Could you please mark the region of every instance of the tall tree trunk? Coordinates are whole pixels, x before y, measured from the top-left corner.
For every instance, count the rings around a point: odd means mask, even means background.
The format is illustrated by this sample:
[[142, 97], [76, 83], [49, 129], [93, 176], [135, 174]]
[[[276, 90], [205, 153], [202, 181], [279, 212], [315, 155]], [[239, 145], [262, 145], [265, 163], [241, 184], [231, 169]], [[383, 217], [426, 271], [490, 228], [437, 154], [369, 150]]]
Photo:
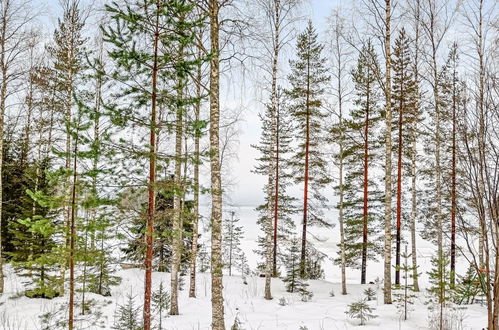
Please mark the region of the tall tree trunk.
[[301, 251], [300, 264], [300, 275], [302, 278], [306, 276], [306, 245], [307, 223], [308, 201], [309, 167], [309, 155], [310, 133], [310, 99], [309, 101], [310, 93], [310, 65], [311, 64], [307, 63], [307, 76], [306, 105], [305, 103], [306, 111], [306, 121], [305, 152], [304, 184], [303, 214], [302, 233]]
[[223, 282], [223, 264], [221, 258], [222, 232], [222, 191], [220, 157], [220, 150], [219, 146], [220, 142], [219, 132], [220, 126], [220, 105], [219, 101], [220, 85], [220, 73], [219, 68], [220, 60], [219, 33], [220, 29], [219, 22], [219, 13], [220, 5], [218, 0], [209, 0], [210, 38], [211, 51], [210, 64], [210, 155], [211, 181], [212, 208], [211, 213], [211, 247], [212, 277], [212, 330], [225, 330], [224, 319]]
[[339, 196], [339, 213], [340, 245], [341, 267], [341, 275], [342, 295], [347, 295], [346, 278], [346, 259], [345, 246], [344, 223], [344, 209], [343, 202], [344, 204], [343, 170], [344, 164], [343, 158], [344, 154], [344, 144], [343, 121], [342, 105], [341, 82], [341, 78], [338, 78], [339, 102], [339, 117], [340, 137], [339, 146], [340, 150], [339, 177], [339, 185], [340, 189]]
[[[181, 172], [182, 162], [182, 151], [183, 129], [183, 109], [179, 106], [176, 110], [175, 164], [174, 175], [174, 188], [175, 190], [173, 204], [174, 215], [172, 232], [173, 230], [173, 239], [172, 241], [173, 249], [171, 271], [171, 296], [170, 315], [179, 315], [178, 302], [178, 274], [180, 269], [182, 246], [182, 227], [181, 210], [182, 182]], [[178, 97], [180, 101], [183, 97], [182, 89], [182, 85], [179, 81], [177, 88]]]
[[454, 64], [453, 71], [452, 94], [452, 145], [451, 150], [452, 154], [451, 165], [451, 235], [450, 258], [450, 284], [453, 288], [455, 284], [455, 270], [456, 248], [456, 224], [457, 206], [456, 183], [456, 133], [457, 135], [456, 128], [457, 122], [456, 113], [457, 109], [456, 98], [457, 98], [456, 91], [456, 82], [457, 74], [456, 69]]
[[[193, 181], [194, 186], [193, 189], [193, 197], [194, 201], [193, 210], [193, 233], [191, 250], [190, 269], [190, 278], [189, 297], [196, 298], [196, 265], [198, 250], [198, 241], [199, 233], [198, 235], [199, 209], [199, 196], [200, 192], [199, 183], [200, 150], [200, 134], [196, 129], [194, 139], [194, 158]], [[202, 77], [201, 66], [198, 66], [196, 81], [196, 98], [200, 98], [202, 96], [201, 87], [201, 81]], [[195, 106], [195, 118], [196, 124], [200, 119], [200, 115], [201, 105], [199, 100]]]
[[1, 227], [2, 229], [3, 195], [3, 182], [2, 178], [3, 168], [3, 151], [4, 129], [4, 124], [6, 107], [7, 89], [7, 68], [5, 64], [4, 53], [4, 48], [5, 46], [3, 40], [4, 40], [5, 28], [6, 23], [4, 18], [2, 33], [3, 34], [1, 44], [0, 63], [2, 66], [2, 82], [0, 92], [0, 294], [4, 292], [4, 284], [3, 261], [3, 257], [2, 232]]
[[144, 266], [145, 268], [143, 317], [144, 326], [144, 330], [151, 330], [151, 313], [150, 309], [151, 301], [152, 271], [153, 245], [154, 222], [155, 212], [155, 187], [156, 165], [156, 117], [157, 95], [158, 58], [159, 28], [159, 0], [156, 2], [156, 13], [155, 30], [153, 42], [153, 62], [151, 82], [152, 91], [151, 92], [151, 113], [149, 151], [149, 173], [148, 196], [148, 214], [146, 228], [146, 253]]
[[276, 140], [275, 157], [276, 161], [275, 164], [275, 178], [274, 215], [273, 252], [273, 263], [272, 276], [277, 277], [277, 249], [278, 227], [279, 205], [279, 162], [280, 158], [279, 147], [280, 149], [279, 140], [279, 123], [280, 119], [279, 112], [279, 105], [276, 108]]
[[[277, 96], [277, 78], [280, 43], [280, 15], [281, 13], [280, 0], [274, 0], [274, 23], [273, 58], [271, 71], [272, 71], [271, 101], [272, 105], [272, 119], [274, 122], [272, 126], [274, 133], [272, 137], [273, 142], [271, 146], [272, 150], [275, 146], [275, 161], [271, 156], [271, 162], [270, 171], [273, 171], [275, 174], [273, 179], [275, 187], [274, 186], [273, 211], [274, 222], [273, 229], [273, 237], [272, 276], [277, 277], [277, 247], [279, 195], [279, 108]], [[270, 288], [270, 279], [266, 279], [266, 283], [268, 280], [268, 299], [271, 299]], [[272, 192], [269, 190], [269, 204], [272, 197]], [[271, 219], [272, 210], [270, 208], [269, 213], [269, 219]], [[267, 291], [265, 295], [267, 298]]]
[[[403, 138], [402, 134], [403, 126], [403, 122], [404, 106], [403, 102], [405, 95], [404, 96], [403, 86], [400, 86], [401, 95], [400, 96], [399, 110], [398, 129], [398, 138], [397, 173], [397, 190], [396, 213], [396, 255], [395, 284], [400, 286], [400, 264], [401, 242], [401, 217], [402, 207], [401, 203], [402, 199], [402, 166], [403, 144]], [[402, 76], [404, 76], [403, 69], [402, 70]]]
[[392, 155], [391, 150], [392, 146], [391, 129], [392, 118], [391, 101], [391, 13], [391, 0], [385, 0], [385, 62], [386, 66], [385, 71], [385, 101], [386, 113], [385, 124], [386, 128], [385, 145], [385, 211], [384, 218], [385, 224], [384, 247], [384, 304], [392, 304], [391, 289], [392, 282], [391, 279], [391, 251], [392, 203]]
[[[418, 273], [417, 264], [417, 244], [416, 240], [417, 202], [417, 145], [418, 131], [417, 118], [414, 118], [414, 122], [412, 123], [411, 142], [411, 223], [411, 247], [412, 269], [413, 290], [417, 292], [419, 291]], [[421, 98], [419, 91], [420, 74], [419, 73], [419, 57], [420, 51], [419, 47], [420, 33], [420, 15], [421, 7], [420, 0], [416, 0], [415, 17], [415, 68], [414, 68], [416, 83], [418, 86], [418, 93], [415, 108], [416, 115], [420, 112]]]
[[[76, 234], [76, 211], [77, 213], [76, 204], [77, 182], [77, 169], [78, 137], [78, 131], [76, 137], [74, 143], [73, 155], [72, 176], [71, 198], [70, 215], [69, 222], [70, 228], [69, 237], [70, 239], [69, 250], [70, 251], [69, 258], [69, 315], [68, 326], [69, 330], [74, 330], [74, 304], [75, 282], [75, 259], [76, 255], [75, 250]], [[79, 122], [76, 124], [79, 126]]]
[[[368, 183], [369, 175], [368, 177], [369, 161], [369, 121], [370, 109], [369, 105], [370, 99], [369, 86], [367, 93], [367, 98], [366, 102], [367, 106], [366, 111], [364, 127], [364, 157], [363, 164], [364, 168], [363, 185], [363, 234], [362, 245], [361, 268], [361, 284], [366, 284], [367, 253], [368, 235]], [[368, 69], [370, 73], [370, 69], [368, 68]]]

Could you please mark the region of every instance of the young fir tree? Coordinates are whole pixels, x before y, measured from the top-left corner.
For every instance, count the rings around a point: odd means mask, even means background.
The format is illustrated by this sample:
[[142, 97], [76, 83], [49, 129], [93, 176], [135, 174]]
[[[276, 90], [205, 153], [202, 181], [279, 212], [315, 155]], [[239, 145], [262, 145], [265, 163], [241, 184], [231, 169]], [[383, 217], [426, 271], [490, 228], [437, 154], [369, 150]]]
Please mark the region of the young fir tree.
[[402, 271], [402, 282], [397, 285], [396, 290], [394, 294], [396, 307], [404, 321], [407, 320], [410, 309], [410, 305], [413, 305], [416, 297], [418, 297], [414, 293], [414, 288], [413, 284], [409, 284], [408, 280], [412, 276], [414, 272], [413, 270], [414, 266], [409, 265], [408, 261], [411, 256], [408, 252], [407, 245], [405, 247], [405, 251], [401, 253], [401, 257], [402, 257], [404, 261], [402, 265], [398, 266], [401, 273]]
[[225, 267], [228, 268], [229, 276], [232, 276], [232, 269], [236, 261], [237, 256], [243, 253], [241, 249], [241, 240], [243, 237], [243, 231], [242, 226], [238, 226], [239, 218], [235, 216], [235, 211], [230, 211], [230, 217], [225, 219], [223, 226], [223, 257], [225, 261]]
[[[290, 117], [283, 99], [283, 94], [278, 90], [276, 97], [276, 113], [272, 115], [272, 109], [271, 105], [266, 105], [265, 111], [260, 117], [262, 125], [262, 133], [259, 145], [254, 146], [262, 155], [258, 159], [259, 163], [255, 169], [255, 173], [268, 176], [269, 168], [273, 163], [271, 157], [275, 157], [276, 170], [271, 181], [265, 183], [264, 191], [272, 190], [272, 194], [266, 194], [265, 203], [256, 207], [260, 215], [257, 221], [264, 233], [271, 230], [273, 259], [273, 276], [277, 276], [278, 270], [278, 263], [284, 263], [285, 259], [284, 249], [289, 242], [288, 238], [294, 230], [295, 224], [291, 217], [297, 210], [295, 205], [296, 199], [288, 195], [287, 189], [291, 183], [292, 178], [288, 170], [289, 161], [288, 156], [291, 151], [290, 145], [292, 138], [292, 127], [290, 121]], [[263, 269], [265, 265], [266, 253], [268, 245], [266, 235], [258, 237], [259, 249], [255, 251], [263, 259], [258, 268]], [[269, 203], [273, 210], [271, 222], [269, 222], [268, 215]], [[273, 150], [274, 156], [268, 150]]]
[[290, 243], [286, 260], [286, 276], [282, 279], [285, 284], [287, 292], [291, 292], [306, 293], [308, 285], [305, 281], [300, 275], [301, 271], [300, 255], [299, 242], [298, 238], [293, 238]]
[[345, 312], [349, 317], [359, 319], [360, 321], [360, 325], [365, 325], [368, 320], [372, 319], [377, 317], [377, 315], [373, 314], [374, 309], [371, 307], [369, 305], [364, 299], [362, 299], [356, 302], [355, 302], [348, 305], [348, 310]]
[[374, 161], [377, 155], [378, 147], [376, 140], [376, 125], [380, 118], [380, 109], [378, 104], [380, 97], [378, 81], [380, 73], [379, 64], [372, 44], [369, 40], [361, 50], [358, 59], [357, 64], [352, 71], [352, 75], [355, 86], [354, 108], [350, 111], [350, 117], [345, 123], [345, 135], [348, 136], [344, 152], [345, 162], [344, 200], [345, 242], [346, 258], [348, 266], [361, 268], [361, 283], [366, 284], [366, 276], [367, 260], [375, 259], [381, 248], [375, 234], [379, 233], [379, 224], [380, 216], [379, 212], [381, 195], [369, 170], [374, 168]]
[[418, 121], [417, 103], [418, 93], [417, 84], [413, 70], [413, 60], [410, 51], [410, 41], [403, 27], [399, 33], [394, 45], [392, 66], [393, 70], [392, 89], [391, 98], [392, 96], [393, 124], [394, 135], [392, 132], [395, 152], [397, 158], [396, 201], [396, 240], [395, 263], [395, 284], [400, 285], [400, 262], [402, 234], [403, 201], [405, 190], [403, 190], [405, 174], [403, 170], [407, 168], [406, 156], [412, 151], [409, 147], [410, 140], [413, 136], [410, 131], [413, 123]]
[[435, 311], [436, 315], [437, 315], [440, 329], [442, 329], [445, 321], [445, 312], [448, 302], [453, 301], [453, 291], [450, 282], [450, 272], [446, 269], [449, 265], [449, 258], [447, 254], [440, 256], [438, 254], [431, 259], [431, 267], [432, 267], [428, 273], [430, 285], [428, 291], [430, 295], [428, 301], [429, 305], [429, 309]]
[[127, 329], [128, 330], [142, 330], [140, 319], [140, 307], [136, 307], [134, 303], [134, 297], [129, 293], [126, 298], [126, 303], [122, 305], [119, 305], [117, 310], [115, 313], [115, 318], [114, 323], [112, 329], [119, 330]]
[[164, 314], [169, 310], [170, 306], [170, 296], [168, 292], [163, 285], [162, 281], [157, 291], [153, 292], [152, 297], [152, 304], [154, 309], [158, 316], [158, 325], [157, 329], [162, 330], [162, 319]]
[[310, 20], [308, 26], [298, 37], [296, 48], [296, 60], [290, 60], [291, 72], [288, 77], [291, 88], [286, 93], [290, 101], [289, 107], [293, 120], [298, 148], [291, 161], [292, 171], [296, 183], [303, 183], [303, 208], [301, 254], [300, 261], [301, 266], [300, 276], [306, 277], [306, 262], [307, 228], [308, 224], [327, 226], [331, 225], [323, 218], [323, 212], [327, 207], [327, 199], [323, 194], [321, 190], [330, 183], [331, 179], [327, 172], [327, 162], [325, 158], [323, 145], [324, 137], [324, 121], [326, 116], [322, 107], [322, 101], [325, 91], [325, 86], [329, 79], [325, 65], [326, 61], [322, 56], [323, 45], [318, 42], [318, 36]]

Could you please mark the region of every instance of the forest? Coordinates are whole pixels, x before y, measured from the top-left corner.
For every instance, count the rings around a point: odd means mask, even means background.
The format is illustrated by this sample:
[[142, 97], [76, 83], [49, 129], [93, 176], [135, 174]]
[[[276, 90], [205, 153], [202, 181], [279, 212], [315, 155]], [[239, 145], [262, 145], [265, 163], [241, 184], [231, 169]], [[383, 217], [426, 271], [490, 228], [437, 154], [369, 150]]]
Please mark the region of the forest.
[[499, 330], [499, 11], [494, 0], [0, 0], [0, 330], [111, 329], [123, 330], [258, 329], [378, 329]]

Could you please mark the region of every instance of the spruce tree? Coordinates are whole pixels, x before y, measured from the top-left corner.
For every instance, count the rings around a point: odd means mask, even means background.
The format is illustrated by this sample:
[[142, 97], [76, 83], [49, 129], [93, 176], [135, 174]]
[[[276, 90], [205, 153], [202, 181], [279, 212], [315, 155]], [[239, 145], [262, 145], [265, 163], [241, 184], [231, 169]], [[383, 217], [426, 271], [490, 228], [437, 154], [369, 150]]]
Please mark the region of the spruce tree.
[[290, 101], [289, 107], [293, 120], [298, 148], [291, 161], [292, 173], [296, 183], [303, 183], [303, 208], [301, 254], [300, 261], [301, 267], [300, 276], [305, 277], [306, 262], [307, 226], [312, 225], [330, 226], [329, 222], [324, 219], [323, 213], [327, 206], [327, 198], [322, 194], [322, 189], [330, 183], [331, 179], [327, 171], [327, 163], [322, 142], [324, 137], [324, 121], [326, 116], [322, 108], [325, 86], [329, 79], [325, 65], [326, 60], [322, 56], [323, 45], [319, 43], [317, 33], [312, 25], [310, 20], [305, 30], [299, 35], [296, 47], [296, 59], [290, 61], [291, 73], [287, 76], [291, 87], [286, 93]]
[[407, 320], [410, 306], [414, 304], [415, 298], [417, 297], [414, 293], [414, 286], [409, 284], [408, 279], [413, 276], [414, 270], [414, 266], [409, 265], [408, 261], [411, 256], [407, 250], [407, 246], [406, 244], [405, 251], [401, 253], [401, 257], [403, 258], [404, 262], [399, 266], [398, 270], [402, 272], [402, 282], [395, 288], [397, 289], [394, 294], [395, 298], [394, 300], [397, 308], [403, 320]]
[[158, 330], [162, 330], [162, 319], [164, 314], [170, 307], [170, 297], [169, 293], [165, 288], [163, 285], [163, 282], [161, 282], [159, 287], [157, 291], [153, 292], [152, 297], [152, 304], [154, 309], [157, 314], [159, 319], [158, 324]]
[[380, 118], [380, 110], [379, 106], [380, 96], [378, 80], [380, 74], [379, 65], [372, 43], [368, 41], [361, 50], [358, 59], [357, 64], [352, 71], [352, 75], [355, 86], [354, 108], [350, 111], [350, 117], [345, 123], [346, 134], [348, 138], [345, 149], [345, 181], [344, 185], [345, 195], [344, 203], [346, 259], [349, 266], [360, 267], [361, 271], [361, 284], [366, 284], [366, 276], [367, 260], [375, 259], [381, 248], [375, 236], [379, 231], [380, 216], [379, 212], [381, 195], [369, 170], [374, 168], [374, 161], [378, 155], [379, 145], [377, 141], [377, 123]]
[[377, 315], [373, 314], [374, 308], [370, 307], [368, 303], [364, 300], [363, 299], [356, 302], [352, 303], [348, 305], [348, 309], [345, 313], [350, 317], [352, 318], [356, 318], [360, 320], [360, 325], [365, 325], [366, 321], [377, 317]]
[[293, 238], [290, 243], [286, 260], [286, 276], [282, 279], [285, 284], [287, 292], [296, 292], [300, 293], [309, 291], [307, 289], [308, 285], [306, 282], [301, 276], [300, 250], [299, 247], [300, 241], [296, 238]]
[[134, 303], [134, 298], [136, 298], [129, 293], [126, 298], [126, 303], [119, 305], [117, 310], [115, 313], [115, 318], [114, 323], [112, 329], [119, 330], [127, 329], [128, 330], [141, 330], [143, 329], [140, 324], [140, 307], [136, 307]]
[[237, 256], [243, 253], [241, 249], [241, 240], [243, 237], [243, 230], [242, 226], [238, 226], [239, 218], [235, 216], [235, 211], [230, 211], [230, 217], [226, 218], [223, 225], [223, 257], [225, 261], [225, 267], [228, 268], [229, 276], [232, 276], [232, 269], [236, 261]]

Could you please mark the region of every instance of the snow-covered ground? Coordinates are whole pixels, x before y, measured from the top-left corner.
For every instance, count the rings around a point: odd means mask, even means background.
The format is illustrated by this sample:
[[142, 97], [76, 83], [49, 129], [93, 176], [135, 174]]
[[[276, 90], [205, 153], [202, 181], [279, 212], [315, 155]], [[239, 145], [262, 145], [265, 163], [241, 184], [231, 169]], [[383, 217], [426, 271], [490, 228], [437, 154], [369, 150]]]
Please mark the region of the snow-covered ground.
[[[416, 299], [407, 321], [402, 321], [395, 305], [382, 305], [382, 290], [375, 285], [359, 285], [359, 270], [348, 270], [347, 274], [349, 295], [344, 296], [340, 295], [339, 268], [327, 259], [324, 265], [326, 277], [324, 281], [309, 281], [309, 289], [315, 294], [310, 302], [303, 302], [298, 294], [287, 293], [281, 280], [273, 278], [272, 289], [274, 299], [270, 301], [263, 300], [264, 278], [248, 277], [245, 285], [239, 276], [224, 277], [225, 314], [227, 330], [233, 324], [236, 317], [241, 321], [242, 329], [250, 330], [254, 329], [265, 330], [280, 329], [299, 330], [302, 326], [309, 330], [316, 329], [355, 329], [359, 322], [349, 318], [345, 313], [348, 304], [362, 298], [364, 289], [371, 287], [376, 290], [379, 300], [369, 302], [378, 317], [369, 321], [361, 329], [428, 329], [428, 310], [424, 291]], [[23, 288], [22, 279], [16, 276], [11, 267], [6, 266], [6, 293], [0, 296], [0, 330], [34, 330], [43, 329], [40, 316], [44, 315], [49, 325], [48, 329], [55, 329], [55, 323], [59, 320], [65, 320], [67, 311], [67, 296], [51, 299], [31, 299], [22, 295]], [[84, 316], [78, 315], [77, 329], [111, 329], [115, 320], [115, 312], [118, 306], [126, 303], [127, 297], [132, 296], [140, 318], [142, 309], [144, 271], [139, 269], [118, 270], [117, 275], [122, 278], [121, 285], [112, 288], [112, 297], [104, 297], [93, 294], [87, 294], [87, 299], [94, 299], [94, 305], [91, 309], [91, 313]], [[188, 277], [185, 278], [185, 288], [180, 294], [179, 302], [180, 316], [163, 317], [163, 329], [172, 330], [210, 329], [211, 316], [210, 285], [210, 273], [198, 273], [197, 299], [187, 297]], [[256, 264], [256, 257], [252, 252], [257, 246], [256, 239], [259, 234], [254, 207], [240, 207], [235, 209], [241, 219], [240, 224], [244, 226], [246, 236], [241, 245], [253, 269]], [[486, 309], [478, 304], [451, 311], [454, 320], [461, 320], [461, 330], [469, 329], [478, 330], [486, 327]], [[318, 248], [332, 258], [336, 256], [338, 237], [338, 228], [314, 230], [310, 231], [320, 240], [316, 241]], [[427, 282], [426, 272], [429, 268], [429, 261], [434, 249], [432, 245], [420, 240], [418, 254], [422, 276], [421, 280], [423, 288]], [[370, 262], [368, 266], [368, 281], [373, 281], [377, 277], [382, 278], [382, 265], [378, 262]], [[170, 282], [169, 274], [155, 272], [153, 276], [153, 290], [157, 289], [162, 281], [168, 290]], [[460, 262], [458, 271], [465, 271], [466, 262]], [[202, 236], [202, 241], [209, 240], [209, 233], [205, 231]], [[285, 307], [279, 304], [282, 297], [287, 301]], [[76, 301], [80, 301], [82, 295], [78, 292]], [[333, 289], [335, 297], [329, 296]], [[332, 211], [329, 216], [334, 217]]]
[[[303, 302], [297, 293], [286, 293], [282, 280], [273, 280], [273, 301], [263, 300], [264, 278], [248, 277], [246, 286], [239, 276], [226, 277], [224, 279], [225, 313], [226, 325], [229, 330], [237, 315], [244, 329], [270, 330], [275, 329], [299, 330], [301, 325], [310, 330], [331, 329], [352, 329], [358, 327], [358, 320], [349, 319], [345, 312], [348, 304], [362, 297], [363, 290], [370, 286], [376, 290], [376, 285], [349, 285], [349, 294], [345, 296], [340, 295], [340, 284], [326, 281], [309, 281], [309, 288], [315, 294], [310, 302]], [[16, 290], [20, 289], [10, 270], [7, 279], [7, 292], [0, 298], [0, 329], [5, 330], [42, 329], [40, 315], [57, 311], [62, 308], [54, 319], [64, 319], [66, 312], [67, 297], [55, 298], [51, 300], [27, 298], [23, 296], [14, 298]], [[93, 299], [97, 302], [92, 313], [86, 316], [78, 315], [77, 319], [86, 321], [77, 323], [80, 329], [111, 329], [114, 322], [114, 314], [117, 306], [126, 303], [128, 294], [133, 296], [140, 315], [143, 296], [143, 271], [138, 269], [119, 270], [118, 275], [122, 277], [122, 284], [113, 288], [111, 297], [103, 297], [89, 293], [87, 298]], [[170, 330], [210, 329], [211, 310], [210, 305], [210, 273], [199, 273], [198, 278], [197, 299], [189, 298], [186, 289], [180, 292], [180, 315], [163, 317], [163, 328]], [[407, 321], [401, 321], [399, 313], [394, 305], [385, 305], [381, 304], [382, 294], [379, 288], [377, 292], [380, 302], [375, 300], [370, 302], [378, 317], [369, 321], [361, 329], [427, 329], [428, 309], [424, 304], [425, 298], [423, 293], [417, 298]], [[483, 329], [486, 321], [485, 308], [478, 305], [472, 305], [463, 310], [455, 311], [456, 318], [463, 318], [463, 329]], [[169, 283], [169, 273], [153, 273], [153, 290], [157, 289], [161, 281], [168, 287]], [[283, 307], [278, 303], [283, 296], [288, 304]], [[331, 289], [335, 292], [335, 297], [330, 296]], [[101, 317], [96, 314], [97, 310], [102, 312]], [[77, 300], [82, 297], [78, 293]]]

